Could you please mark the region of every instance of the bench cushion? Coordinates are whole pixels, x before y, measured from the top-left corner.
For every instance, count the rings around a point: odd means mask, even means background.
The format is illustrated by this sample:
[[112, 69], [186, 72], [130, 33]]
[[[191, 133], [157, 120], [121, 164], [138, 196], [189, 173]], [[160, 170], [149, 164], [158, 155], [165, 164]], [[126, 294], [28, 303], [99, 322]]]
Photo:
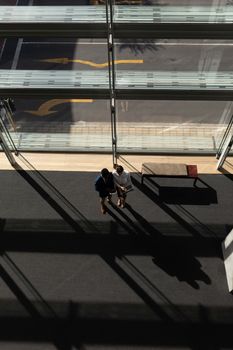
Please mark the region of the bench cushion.
[[142, 170], [141, 168], [142, 175], [169, 176], [188, 176], [187, 167], [185, 164], [167, 163], [143, 163], [142, 166]]
[[198, 175], [197, 165], [187, 165], [187, 170], [189, 178], [190, 177], [197, 177]]

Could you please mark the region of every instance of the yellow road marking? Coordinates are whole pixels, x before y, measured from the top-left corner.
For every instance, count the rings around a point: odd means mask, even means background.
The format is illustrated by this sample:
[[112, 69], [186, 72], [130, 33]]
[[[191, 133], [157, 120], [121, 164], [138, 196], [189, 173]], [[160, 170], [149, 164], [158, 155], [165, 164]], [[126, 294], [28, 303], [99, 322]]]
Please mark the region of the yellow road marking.
[[45, 116], [56, 113], [57, 111], [50, 110], [50, 108], [52, 108], [60, 104], [65, 103], [91, 103], [94, 101], [91, 99], [54, 99], [47, 101], [40, 105], [38, 109], [39, 110], [26, 110], [25, 112], [35, 115], [40, 116]]
[[[85, 60], [74, 59], [64, 58], [50, 58], [52, 59], [48, 59], [40, 60], [40, 61], [52, 63], [65, 64], [67, 64], [71, 62], [76, 63], [78, 63], [91, 66], [92, 67], [99, 68], [103, 68], [108, 66], [108, 62], [102, 63], [96, 63], [91, 61]], [[115, 60], [115, 64], [141, 64], [145, 62], [142, 60], [129, 60], [126, 59], [122, 60]]]

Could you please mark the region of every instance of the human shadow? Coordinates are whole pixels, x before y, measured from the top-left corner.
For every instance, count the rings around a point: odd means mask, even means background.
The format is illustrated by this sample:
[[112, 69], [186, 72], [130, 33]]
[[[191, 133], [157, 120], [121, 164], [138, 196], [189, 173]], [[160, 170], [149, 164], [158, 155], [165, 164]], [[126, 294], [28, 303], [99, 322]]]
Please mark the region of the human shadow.
[[[134, 237], [139, 235], [143, 233], [143, 232], [139, 226], [135, 224], [135, 222], [128, 217], [117, 205], [112, 202], [110, 204], [112, 208], [116, 212], [126, 221], [121, 220], [119, 217], [120, 216], [115, 215], [114, 212], [113, 212], [108, 209], [108, 213], [122, 226], [126, 229], [126, 233], [128, 230], [128, 233], [134, 236]], [[125, 222], [125, 221], [128, 223], [127, 225]]]
[[167, 237], [165, 237], [157, 230], [144, 218], [128, 204], [126, 207], [130, 213], [131, 213], [144, 229], [146, 234], [152, 235], [154, 239], [153, 242], [153, 250], [151, 247], [153, 257], [152, 262], [158, 266], [171, 276], [175, 276], [180, 281], [184, 281], [194, 288], [199, 289], [199, 285], [196, 281], [202, 281], [208, 284], [212, 283], [209, 277], [202, 269], [201, 263], [192, 255], [191, 251], [185, 251], [182, 245], [178, 244], [173, 241], [172, 244]]

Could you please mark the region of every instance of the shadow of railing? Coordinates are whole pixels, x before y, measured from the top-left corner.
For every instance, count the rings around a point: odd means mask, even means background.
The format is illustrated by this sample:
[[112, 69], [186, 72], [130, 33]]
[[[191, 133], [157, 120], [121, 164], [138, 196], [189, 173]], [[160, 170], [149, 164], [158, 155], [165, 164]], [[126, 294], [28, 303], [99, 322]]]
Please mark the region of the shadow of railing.
[[27, 181], [40, 196], [58, 213], [77, 233], [82, 234], [83, 232], [82, 227], [78, 226], [76, 221], [68, 214], [66, 210], [64, 210], [58, 202], [54, 199], [52, 197], [34, 178], [26, 171], [22, 169], [20, 165], [16, 163], [14, 167], [15, 167], [15, 169], [19, 174], [19, 175], [23, 177], [25, 181]]
[[[17, 302], [10, 300], [0, 300], [0, 307], [4, 310], [7, 302], [12, 311], [11, 316], [0, 316], [1, 329], [0, 340], [6, 342], [19, 341], [40, 343], [48, 341], [53, 343], [60, 349], [67, 350], [75, 346], [79, 346], [83, 344], [101, 345], [112, 346], [117, 345], [148, 346], [173, 347], [197, 349], [211, 349], [232, 348], [232, 337], [231, 332], [233, 324], [232, 316], [233, 312], [232, 307], [210, 306], [177, 305], [183, 313], [189, 315], [190, 319], [183, 321], [174, 319], [174, 322], [167, 322], [156, 315], [146, 306], [142, 304], [130, 303], [100, 303], [96, 302], [92, 303], [59, 302], [51, 301], [51, 307], [55, 310], [59, 317], [58, 318], [46, 317], [42, 319], [29, 317], [17, 307]], [[36, 307], [33, 301], [31, 303], [30, 308]], [[164, 312], [167, 312], [167, 306], [163, 305]]]
[[[131, 227], [130, 221], [120, 219], [113, 209], [109, 214], [113, 220], [108, 223], [99, 221], [91, 221], [88, 231], [81, 221], [77, 222], [77, 226], [82, 228], [83, 235], [77, 234], [70, 225], [61, 220], [30, 220], [25, 219], [11, 220], [9, 219], [1, 220], [0, 239], [0, 251], [31, 252], [63, 253], [92, 254], [99, 254], [108, 252], [112, 255], [154, 255], [157, 241], [161, 235], [168, 245], [172, 245], [175, 250], [177, 246], [183, 248], [186, 252], [190, 252], [196, 256], [211, 257], [221, 257], [221, 243], [232, 227], [224, 225], [214, 225], [214, 229], [219, 232], [219, 237], [206, 236], [198, 237], [191, 235], [187, 235], [180, 232], [178, 225], [161, 223], [157, 222], [153, 223], [149, 223], [131, 207], [130, 211], [137, 221]], [[129, 216], [127, 212], [124, 213], [125, 218]], [[162, 229], [160, 233], [158, 227]]]

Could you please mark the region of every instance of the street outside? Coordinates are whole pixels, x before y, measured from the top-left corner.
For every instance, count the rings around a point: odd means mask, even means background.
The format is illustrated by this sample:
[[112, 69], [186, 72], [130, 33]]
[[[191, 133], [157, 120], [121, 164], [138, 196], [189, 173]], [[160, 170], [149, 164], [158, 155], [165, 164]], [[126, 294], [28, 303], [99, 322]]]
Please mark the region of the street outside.
[[[157, 135], [176, 137], [178, 133], [184, 136], [211, 137], [222, 134], [232, 113], [232, 102], [214, 101], [149, 101], [123, 100], [116, 103], [117, 126], [120, 138], [135, 129], [135, 137]], [[225, 72], [232, 71], [233, 65], [231, 58], [233, 51], [233, 41], [195, 40], [155, 40], [125, 39], [115, 41], [115, 59], [116, 75], [118, 70], [131, 71], [160, 71]], [[7, 39], [1, 50], [0, 69], [56, 70], [89, 70], [108, 70], [107, 41], [102, 39], [55, 39], [17, 38], [15, 39]], [[15, 100], [17, 110], [14, 117], [18, 132], [57, 133], [78, 133], [104, 129], [110, 131], [110, 105], [108, 100], [80, 99], [52, 99], [48, 100], [20, 99]], [[57, 1], [26, 0], [18, 1], [0, 1], [0, 5], [12, 5], [16, 3], [20, 5], [57, 5]], [[76, 5], [77, 1], [60, 1], [58, 5]], [[89, 1], [78, 1], [78, 5], [97, 4]], [[211, 5], [212, 1], [201, 1], [201, 5]], [[187, 5], [187, 1], [180, 1], [178, 5]], [[146, 5], [153, 5], [153, 1], [147, 1]], [[159, 4], [168, 4], [168, 1], [160, 1]], [[103, 137], [102, 132], [95, 137]], [[198, 5], [196, 0], [194, 5]]]

